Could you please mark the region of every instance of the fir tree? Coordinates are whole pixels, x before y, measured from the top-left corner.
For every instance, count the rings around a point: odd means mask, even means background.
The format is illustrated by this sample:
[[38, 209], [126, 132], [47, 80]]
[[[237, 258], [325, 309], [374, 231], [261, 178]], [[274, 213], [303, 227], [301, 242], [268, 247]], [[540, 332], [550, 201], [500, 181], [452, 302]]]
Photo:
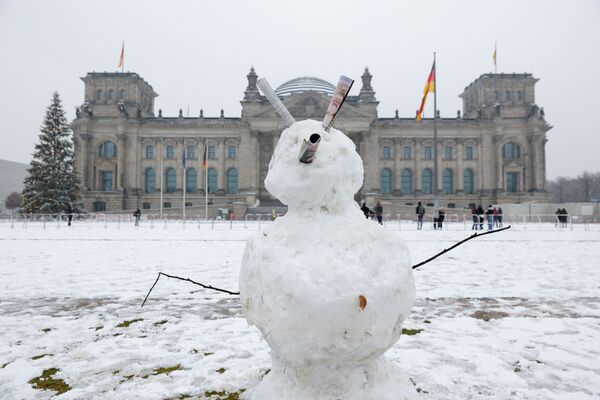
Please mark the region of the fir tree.
[[51, 103], [47, 110], [39, 138], [39, 143], [35, 145], [35, 150], [21, 196], [21, 207], [20, 212], [24, 214], [37, 213], [61, 213], [71, 209], [75, 212], [82, 212], [79, 182], [75, 167], [73, 146], [70, 129], [58, 93], [54, 91]]

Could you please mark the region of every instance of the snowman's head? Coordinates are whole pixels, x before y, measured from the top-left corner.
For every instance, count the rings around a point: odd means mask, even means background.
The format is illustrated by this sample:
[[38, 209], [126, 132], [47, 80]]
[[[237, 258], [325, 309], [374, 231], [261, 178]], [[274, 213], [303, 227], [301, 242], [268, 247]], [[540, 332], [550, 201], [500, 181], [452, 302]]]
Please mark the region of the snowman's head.
[[[363, 184], [363, 166], [362, 161], [356, 150], [354, 143], [342, 132], [333, 128], [326, 132], [321, 123], [313, 120], [305, 120], [294, 124], [283, 131], [277, 145], [270, 163], [265, 183], [267, 190], [290, 208], [318, 209], [323, 208], [333, 211], [337, 209], [344, 209], [354, 202], [353, 197]], [[322, 137], [313, 161], [309, 164], [301, 163], [299, 159], [303, 142], [316, 133]]]

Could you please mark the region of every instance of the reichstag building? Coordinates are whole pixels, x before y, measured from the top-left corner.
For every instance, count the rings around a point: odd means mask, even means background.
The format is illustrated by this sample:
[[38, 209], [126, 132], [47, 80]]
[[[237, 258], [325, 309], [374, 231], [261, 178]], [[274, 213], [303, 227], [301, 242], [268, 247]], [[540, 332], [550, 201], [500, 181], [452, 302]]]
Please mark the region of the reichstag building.
[[[205, 193], [208, 193], [210, 215], [214, 216], [218, 208], [227, 208], [241, 218], [249, 208], [258, 206], [273, 207], [278, 204], [263, 187], [270, 159], [285, 124], [256, 86], [258, 76], [253, 67], [247, 77], [248, 83], [241, 101], [241, 117], [228, 117], [222, 110], [219, 117], [195, 116], [164, 116], [161, 110], [155, 113], [154, 100], [158, 95], [150, 84], [136, 73], [90, 72], [82, 79], [85, 85], [84, 101], [72, 123], [78, 171], [81, 177], [85, 207], [90, 211], [116, 211], [140, 208], [149, 213], [158, 213], [162, 196], [163, 210], [181, 211], [184, 180], [186, 188], [186, 207], [204, 209]], [[463, 111], [452, 118], [438, 118], [439, 192], [441, 206], [461, 208], [474, 204], [516, 203], [547, 200], [545, 151], [546, 133], [551, 127], [545, 120], [543, 109], [536, 106], [534, 86], [538, 79], [527, 73], [499, 74], [487, 73], [477, 78], [459, 95], [463, 102]], [[366, 68], [361, 78], [359, 94], [348, 97], [335, 122], [354, 142], [364, 162], [365, 170], [364, 184], [355, 199], [371, 205], [380, 199], [387, 213], [399, 212], [420, 202], [433, 203], [433, 118], [417, 122], [414, 117], [380, 117], [371, 75]], [[296, 120], [323, 118], [334, 89], [332, 83], [313, 77], [300, 77], [284, 83], [275, 90]], [[205, 148], [207, 155], [206, 170], [202, 167]]]

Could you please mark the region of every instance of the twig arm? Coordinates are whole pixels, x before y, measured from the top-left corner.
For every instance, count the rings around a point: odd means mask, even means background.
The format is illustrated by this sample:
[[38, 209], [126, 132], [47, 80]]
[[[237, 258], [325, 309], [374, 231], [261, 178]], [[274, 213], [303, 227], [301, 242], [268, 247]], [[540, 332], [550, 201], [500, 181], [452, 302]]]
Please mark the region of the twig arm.
[[438, 257], [448, 252], [462, 244], [472, 239], [486, 235], [510, 229], [511, 225], [500, 229], [484, 232], [486, 233], [477, 233], [477, 232], [470, 236], [458, 242], [452, 246], [448, 248], [421, 262], [411, 267], [415, 269], [419, 267], [432, 261]]

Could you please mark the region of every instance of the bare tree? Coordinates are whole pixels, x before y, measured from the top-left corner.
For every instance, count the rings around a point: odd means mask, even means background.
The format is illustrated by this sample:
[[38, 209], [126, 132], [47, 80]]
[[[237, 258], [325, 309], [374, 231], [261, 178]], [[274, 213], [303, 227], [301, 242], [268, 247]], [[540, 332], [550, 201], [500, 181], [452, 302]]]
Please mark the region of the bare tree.
[[559, 177], [555, 180], [548, 182], [548, 189], [552, 197], [553, 202], [561, 203], [568, 202], [588, 202], [600, 197], [600, 172], [593, 173], [585, 172], [584, 173], [575, 178]]
[[11, 192], [6, 198], [4, 203], [6, 209], [11, 209], [18, 208], [20, 204], [21, 198], [20, 194], [16, 192]]

